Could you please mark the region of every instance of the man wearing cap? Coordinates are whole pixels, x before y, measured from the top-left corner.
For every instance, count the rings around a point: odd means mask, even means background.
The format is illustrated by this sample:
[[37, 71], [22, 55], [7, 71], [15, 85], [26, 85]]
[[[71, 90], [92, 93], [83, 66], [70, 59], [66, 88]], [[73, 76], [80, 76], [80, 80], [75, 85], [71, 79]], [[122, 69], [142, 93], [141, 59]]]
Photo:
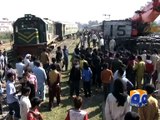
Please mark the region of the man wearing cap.
[[29, 66], [31, 58], [31, 54], [26, 54], [25, 59], [24, 57], [24, 62], [25, 66]]

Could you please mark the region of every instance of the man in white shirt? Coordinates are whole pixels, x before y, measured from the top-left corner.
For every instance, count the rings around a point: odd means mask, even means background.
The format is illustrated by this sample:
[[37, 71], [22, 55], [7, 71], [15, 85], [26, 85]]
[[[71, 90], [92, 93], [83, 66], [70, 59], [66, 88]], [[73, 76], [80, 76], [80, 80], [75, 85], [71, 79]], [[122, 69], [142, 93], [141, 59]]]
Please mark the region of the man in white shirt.
[[109, 43], [109, 50], [112, 52], [114, 52], [114, 50], [116, 46], [116, 41], [113, 39], [111, 39]]
[[16, 68], [18, 79], [19, 81], [23, 76], [24, 71], [25, 67], [25, 64], [22, 62], [23, 58], [21, 57], [18, 58], [18, 63], [16, 63]]
[[31, 108], [31, 104], [29, 99], [29, 95], [31, 90], [29, 87], [24, 87], [22, 90], [22, 95], [20, 99], [20, 110], [21, 120], [27, 120], [27, 114], [30, 108]]
[[147, 52], [148, 51], [144, 50], [141, 56], [143, 61], [146, 61]]
[[102, 36], [100, 36], [100, 42], [99, 40], [100, 49], [103, 51], [105, 51], [104, 42], [104, 40]]

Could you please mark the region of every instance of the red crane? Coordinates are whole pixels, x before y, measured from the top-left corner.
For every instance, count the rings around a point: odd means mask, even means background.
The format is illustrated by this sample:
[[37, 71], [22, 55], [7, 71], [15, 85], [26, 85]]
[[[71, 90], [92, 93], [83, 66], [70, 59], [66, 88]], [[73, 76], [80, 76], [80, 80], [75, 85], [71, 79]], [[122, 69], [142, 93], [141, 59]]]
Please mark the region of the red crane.
[[136, 14], [130, 19], [133, 21], [132, 24], [133, 29], [132, 30], [132, 36], [134, 36], [145, 35], [149, 33], [150, 29], [150, 23], [152, 23], [160, 14], [160, 0], [152, 0], [152, 2], [147, 2], [149, 3], [140, 10], [138, 10], [134, 13]]

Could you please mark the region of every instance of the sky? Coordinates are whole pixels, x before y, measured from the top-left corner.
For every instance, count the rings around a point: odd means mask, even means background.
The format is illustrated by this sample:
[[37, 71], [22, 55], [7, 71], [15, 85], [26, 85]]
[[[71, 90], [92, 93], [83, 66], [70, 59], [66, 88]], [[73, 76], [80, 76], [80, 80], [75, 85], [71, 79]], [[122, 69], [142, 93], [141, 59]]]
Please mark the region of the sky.
[[[140, 9], [143, 6], [147, 4], [147, 2], [149, 2], [152, 0], [1, 0], [0, 5], [0, 18], [8, 18], [12, 20], [16, 20], [19, 17], [23, 17], [25, 13], [26, 14], [33, 14], [39, 17], [48, 18], [54, 21], [54, 20], [57, 21], [76, 22], [86, 23], [90, 20], [96, 20], [101, 21], [105, 19], [110, 20], [114, 20], [130, 18], [133, 16], [135, 11]], [[105, 17], [104, 14], [108, 15], [110, 15]]]

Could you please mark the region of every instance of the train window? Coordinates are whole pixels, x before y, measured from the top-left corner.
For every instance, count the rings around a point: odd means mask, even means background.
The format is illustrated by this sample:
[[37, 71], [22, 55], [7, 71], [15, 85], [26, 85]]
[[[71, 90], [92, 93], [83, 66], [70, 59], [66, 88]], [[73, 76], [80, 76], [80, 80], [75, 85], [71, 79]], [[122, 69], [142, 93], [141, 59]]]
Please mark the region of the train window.
[[29, 20], [21, 22], [19, 26], [17, 27], [21, 29], [22, 28], [37, 28], [37, 22], [35, 21], [30, 21]]

